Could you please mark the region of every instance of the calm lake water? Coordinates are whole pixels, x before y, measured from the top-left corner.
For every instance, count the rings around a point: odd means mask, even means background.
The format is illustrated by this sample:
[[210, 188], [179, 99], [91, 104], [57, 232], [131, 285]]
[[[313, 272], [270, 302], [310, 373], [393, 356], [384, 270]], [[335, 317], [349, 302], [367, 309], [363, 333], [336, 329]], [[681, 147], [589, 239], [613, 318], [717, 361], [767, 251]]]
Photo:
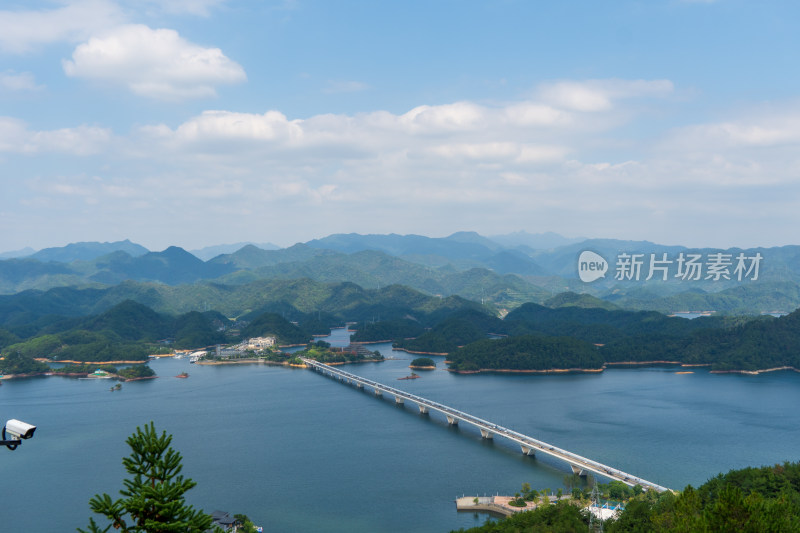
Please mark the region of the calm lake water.
[[[161, 378], [124, 384], [121, 391], [110, 392], [111, 381], [51, 377], [1, 382], [0, 417], [21, 419], [39, 426], [35, 436], [14, 451], [0, 450], [4, 488], [0, 504], [1, 531], [73, 531], [89, 522], [88, 499], [98, 491], [117, 496], [125, 474], [120, 460], [130, 452], [124, 440], [139, 426], [154, 420], [158, 429], [174, 434], [173, 445], [183, 454], [184, 474], [199, 483], [188, 495], [189, 502], [209, 512], [217, 509], [245, 513], [270, 532], [441, 532], [481, 524], [486, 517], [456, 513], [454, 499], [463, 494], [514, 494], [525, 481], [540, 489], [561, 487], [569, 467], [552, 459], [524, 457], [508, 440], [484, 441], [472, 426], [449, 427], [442, 415], [421, 416], [414, 404], [395, 406], [392, 396], [381, 399], [307, 370], [262, 365], [198, 366], [183, 360], [166, 359], [150, 363]], [[514, 375], [454, 375], [444, 371], [443, 358], [434, 358], [439, 368], [415, 380], [400, 381], [413, 357], [384, 344], [373, 346], [394, 361], [346, 366], [347, 371], [444, 403], [677, 490], [731, 469], [800, 459], [800, 375], [788, 371], [754, 376], [709, 374], [705, 369], [679, 375], [674, 368], [616, 369], [599, 374], [546, 376]], [[346, 343], [344, 330], [334, 330], [334, 344]], [[191, 373], [188, 379], [172, 378], [183, 370]]]

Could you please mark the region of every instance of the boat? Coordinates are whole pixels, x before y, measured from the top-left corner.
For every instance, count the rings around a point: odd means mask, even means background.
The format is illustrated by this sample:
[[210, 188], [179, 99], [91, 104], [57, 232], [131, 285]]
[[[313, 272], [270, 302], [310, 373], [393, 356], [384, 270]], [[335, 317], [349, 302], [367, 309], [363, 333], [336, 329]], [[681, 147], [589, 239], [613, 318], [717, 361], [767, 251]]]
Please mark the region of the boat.
[[403, 380], [416, 379], [420, 377], [420, 376], [415, 373], [412, 372], [412, 374], [408, 376], [398, 378], [398, 380]]
[[177, 378], [188, 378], [189, 376], [190, 375], [186, 372], [183, 372], [175, 376]]

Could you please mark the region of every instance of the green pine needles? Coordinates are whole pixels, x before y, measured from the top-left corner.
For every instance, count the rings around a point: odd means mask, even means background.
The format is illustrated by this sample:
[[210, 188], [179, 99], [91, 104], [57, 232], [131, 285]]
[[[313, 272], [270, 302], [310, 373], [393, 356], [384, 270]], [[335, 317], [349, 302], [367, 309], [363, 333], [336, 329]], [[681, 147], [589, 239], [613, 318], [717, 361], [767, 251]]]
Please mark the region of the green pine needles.
[[123, 533], [158, 533], [165, 532], [202, 533], [211, 529], [212, 521], [210, 516], [185, 504], [185, 493], [197, 484], [193, 481], [180, 475], [182, 468], [180, 453], [170, 447], [172, 436], [163, 431], [159, 437], [152, 421], [144, 429], [137, 427], [136, 432], [126, 440], [132, 451], [131, 455], [123, 459], [123, 465], [131, 477], [124, 480], [124, 489], [120, 490], [121, 498], [114, 501], [108, 494], [96, 495], [89, 502], [92, 511], [107, 518], [111, 523], [102, 530], [91, 517], [88, 531], [77, 529], [82, 533], [107, 533], [111, 527]]

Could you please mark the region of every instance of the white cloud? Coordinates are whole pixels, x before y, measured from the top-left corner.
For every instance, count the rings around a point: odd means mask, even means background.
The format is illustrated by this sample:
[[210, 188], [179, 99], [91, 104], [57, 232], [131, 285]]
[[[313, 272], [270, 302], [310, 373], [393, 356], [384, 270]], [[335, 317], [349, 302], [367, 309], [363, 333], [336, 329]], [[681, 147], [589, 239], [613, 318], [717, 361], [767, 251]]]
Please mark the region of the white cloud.
[[228, 58], [217, 48], [205, 48], [183, 39], [176, 31], [168, 29], [152, 29], [143, 25], [124, 25], [91, 39], [75, 48], [71, 60], [63, 60], [63, 68], [67, 75], [118, 85], [123, 85], [136, 94], [152, 98], [170, 100], [215, 96], [217, 85], [238, 83], [247, 79], [244, 70], [238, 63]]
[[543, 100], [556, 106], [570, 110], [589, 112], [606, 111], [612, 108], [616, 100], [620, 100], [641, 97], [661, 97], [671, 94], [674, 88], [672, 83], [668, 80], [626, 80], [612, 79], [610, 80], [591, 80], [579, 82], [571, 81], [564, 81], [543, 85], [539, 90], [539, 95]]
[[17, 119], [5, 117], [0, 117], [0, 152], [7, 152], [27, 154], [46, 153], [63, 153], [82, 156], [97, 154], [112, 140], [112, 134], [110, 130], [104, 128], [83, 125], [72, 128], [65, 128], [54, 130], [30, 131], [25, 123]]
[[[99, 153], [97, 167], [71, 180], [42, 179], [37, 195], [45, 206], [51, 181], [61, 187], [56, 203], [73, 193], [138, 228], [135, 221], [154, 220], [165, 208], [183, 214], [175, 219], [175, 230], [188, 235], [219, 230], [214, 221], [236, 212], [243, 225], [225, 231], [280, 227], [283, 242], [319, 236], [321, 231], [393, 231], [444, 234], [468, 227], [501, 234], [505, 228], [551, 229], [566, 233], [606, 235], [697, 244], [718, 244], [713, 235], [746, 235], [736, 244], [759, 243], [744, 216], [769, 210], [789, 221], [800, 191], [800, 105], [790, 104], [661, 133], [661, 143], [632, 138], [627, 121], [646, 121], [652, 103], [674, 91], [670, 82], [596, 80], [566, 85], [592, 91], [603, 98], [558, 101], [544, 89], [537, 98], [503, 103], [460, 102], [418, 106], [406, 112], [377, 111], [355, 114], [320, 114], [299, 120], [275, 110], [253, 113], [216, 110], [203, 112], [177, 125], [156, 124], [135, 129], [127, 139], [112, 138], [110, 132], [88, 126], [43, 132], [30, 131], [23, 122], [0, 118], [0, 149], [9, 160], [14, 152]], [[39, 158], [29, 157], [23, 160], [33, 166]], [[185, 213], [201, 213], [195, 218], [183, 219]]]
[[124, 17], [115, 2], [107, 0], [78, 0], [56, 9], [17, 11], [6, 10], [0, 11], [0, 50], [13, 53], [24, 53], [35, 47], [61, 41], [76, 42], [86, 38], [95, 32], [121, 22]]
[[517, 124], [521, 126], [545, 126], [569, 123], [571, 119], [570, 114], [551, 106], [533, 102], [521, 102], [523, 103], [513, 104], [505, 108], [505, 113], [509, 122]]
[[36, 91], [42, 89], [43, 87], [37, 84], [32, 73], [28, 72], [16, 73], [12, 71], [7, 71], [4, 73], [0, 72], [0, 89], [4, 89], [10, 91]]
[[794, 145], [800, 149], [800, 108], [788, 108], [778, 112], [770, 111], [764, 114], [722, 122], [696, 125], [678, 129], [668, 140], [667, 146], [675, 149], [688, 150], [693, 150], [697, 147], [730, 148], [762, 148], [787, 145]]
[[[417, 161], [431, 158], [513, 165], [536, 166], [565, 160], [567, 154], [578, 151], [585, 138], [618, 125], [619, 120], [602, 120], [610, 114], [595, 108], [590, 111], [565, 110], [534, 99], [491, 106], [465, 101], [439, 105], [421, 105], [401, 114], [378, 111], [353, 115], [322, 114], [303, 119], [290, 119], [278, 111], [269, 111], [263, 114], [232, 112], [223, 110], [207, 111], [173, 128], [161, 125], [143, 127], [139, 131], [145, 141], [167, 146], [182, 153], [219, 153], [220, 158], [228, 156], [234, 159], [245, 153], [255, 152], [263, 159], [308, 157], [345, 160], [352, 159], [367, 160], [378, 155], [397, 154]], [[627, 84], [615, 80], [607, 84], [591, 82], [613, 98], [631, 94], [661, 93], [666, 83], [633, 82]]]
[[298, 121], [289, 121], [282, 113], [275, 111], [270, 111], [260, 115], [222, 111], [206, 111], [200, 116], [192, 119], [179, 126], [175, 134], [177, 140], [184, 142], [195, 142], [215, 141], [224, 139], [235, 140], [248, 140], [278, 142], [287, 142], [301, 137], [303, 133]]
[[484, 108], [470, 102], [456, 102], [458, 103], [435, 106], [426, 105], [417, 107], [407, 112], [399, 118], [400, 123], [406, 126], [412, 131], [418, 132], [435, 133], [443, 131], [471, 130], [480, 127], [485, 121], [486, 113]]

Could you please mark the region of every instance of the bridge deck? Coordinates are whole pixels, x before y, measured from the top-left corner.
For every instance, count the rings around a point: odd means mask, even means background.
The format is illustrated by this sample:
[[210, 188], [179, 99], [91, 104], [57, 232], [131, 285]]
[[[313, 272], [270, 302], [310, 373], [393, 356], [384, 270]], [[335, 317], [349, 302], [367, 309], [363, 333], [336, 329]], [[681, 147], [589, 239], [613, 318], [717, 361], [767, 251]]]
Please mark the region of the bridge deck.
[[307, 358], [301, 358], [306, 365], [318, 372], [351, 383], [372, 388], [376, 395], [385, 393], [393, 395], [398, 402], [407, 400], [417, 404], [421, 411], [433, 410], [443, 413], [451, 424], [461, 421], [477, 426], [484, 438], [491, 438], [495, 435], [501, 436], [520, 445], [523, 453], [533, 455], [534, 451], [544, 453], [567, 462], [572, 468], [573, 472], [583, 474], [590, 472], [612, 479], [618, 480], [630, 486], [639, 485], [646, 490], [651, 489], [662, 492], [669, 489], [620, 470], [554, 446], [545, 442], [439, 403], [356, 375]]

